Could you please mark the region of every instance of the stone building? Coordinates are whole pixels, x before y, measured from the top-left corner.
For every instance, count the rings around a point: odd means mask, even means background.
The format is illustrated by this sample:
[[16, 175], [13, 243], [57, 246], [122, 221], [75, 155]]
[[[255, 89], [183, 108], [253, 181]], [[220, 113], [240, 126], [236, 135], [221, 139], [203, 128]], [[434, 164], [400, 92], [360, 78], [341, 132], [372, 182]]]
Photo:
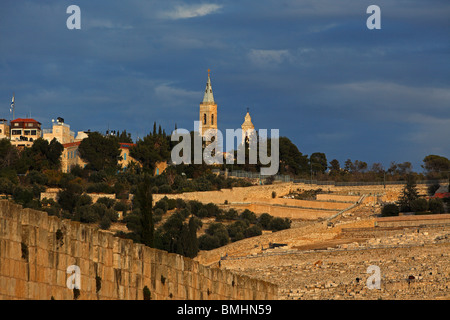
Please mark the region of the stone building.
[[242, 137], [241, 144], [244, 144], [244, 142], [249, 142], [249, 140], [255, 136], [256, 132], [253, 124], [251, 120], [251, 117], [248, 110], [247, 111], [244, 122], [241, 126], [242, 132]]
[[0, 139], [5, 139], [3, 138], [9, 139], [10, 137], [10, 127], [7, 120], [5, 119], [0, 119]]
[[[70, 171], [74, 166], [78, 165], [83, 168], [88, 164], [80, 158], [78, 149], [82, 140], [64, 144], [63, 145], [64, 148], [61, 157], [61, 170], [66, 173]], [[121, 159], [117, 162], [124, 171], [132, 162], [138, 163], [138, 161], [133, 158], [129, 155], [129, 149], [136, 144], [126, 143], [119, 143], [121, 152]]]
[[31, 147], [34, 141], [42, 136], [41, 123], [31, 118], [19, 118], [11, 121], [11, 133], [10, 137], [11, 141], [11, 144], [17, 147]]
[[138, 163], [138, 161], [137, 161], [129, 155], [130, 151], [130, 149], [133, 145], [134, 146], [136, 145], [132, 143], [118, 143], [120, 144], [121, 156], [122, 159], [118, 162], [121, 167], [125, 170], [132, 162]]
[[62, 172], [67, 173], [71, 171], [71, 169], [77, 165], [81, 166], [83, 168], [85, 167], [87, 163], [82, 160], [79, 155], [78, 148], [81, 142], [82, 141], [76, 141], [78, 142], [73, 142], [62, 144], [64, 148], [61, 157], [61, 168]]
[[64, 119], [58, 117], [56, 121], [52, 120], [52, 128], [50, 129], [44, 129], [43, 132], [43, 138], [49, 142], [56, 138], [57, 141], [62, 144], [71, 143], [75, 141], [75, 134], [74, 132], [70, 130], [70, 126], [68, 124], [64, 123]]

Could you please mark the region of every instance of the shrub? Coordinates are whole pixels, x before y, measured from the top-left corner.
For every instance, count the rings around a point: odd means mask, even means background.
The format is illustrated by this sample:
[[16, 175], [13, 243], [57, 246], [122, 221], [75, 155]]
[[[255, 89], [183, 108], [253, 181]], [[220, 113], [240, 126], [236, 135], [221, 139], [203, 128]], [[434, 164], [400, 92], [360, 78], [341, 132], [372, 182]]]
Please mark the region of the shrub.
[[161, 208], [157, 208], [153, 211], [153, 215], [156, 216], [161, 216], [165, 213], [164, 212]]
[[445, 212], [444, 202], [440, 199], [430, 199], [428, 203], [428, 205], [429, 211], [430, 211], [434, 214], [440, 214]]
[[78, 206], [75, 210], [75, 215], [79, 218], [80, 222], [89, 223], [93, 223], [97, 222], [100, 218], [100, 216], [96, 210], [90, 205], [85, 205], [83, 206]]
[[113, 194], [114, 192], [114, 188], [109, 186], [107, 183], [103, 182], [99, 182], [91, 185], [87, 188], [87, 192], [90, 193], [100, 193]]
[[176, 199], [168, 199], [166, 200], [168, 204], [168, 210], [172, 210], [176, 208], [177, 204], [177, 203]]
[[2, 177], [0, 177], [0, 194], [7, 194], [11, 195], [13, 194], [15, 185], [14, 184], [10, 179]]
[[[105, 171], [101, 170], [102, 171], [93, 171], [89, 176], [88, 181], [95, 183], [99, 183], [104, 181], [107, 177], [107, 175]], [[75, 169], [75, 173], [73, 174], [78, 174], [77, 169]]]
[[399, 207], [395, 204], [388, 204], [382, 207], [381, 214], [382, 217], [397, 216], [399, 215]]
[[125, 216], [127, 209], [128, 211], [129, 207], [126, 203], [119, 201], [117, 201], [114, 206], [114, 210], [117, 211], [122, 211], [124, 214]]
[[163, 184], [165, 185], [160, 186], [158, 192], [158, 193], [167, 194], [172, 193], [172, 188], [167, 184]]
[[28, 204], [33, 200], [34, 194], [33, 196], [33, 191], [29, 189], [23, 188], [19, 186], [17, 186], [14, 190], [13, 197], [14, 201], [20, 204], [25, 207]]
[[23, 242], [21, 242], [21, 256], [24, 260], [28, 260], [29, 253], [28, 246]]
[[188, 201], [188, 203], [189, 207], [190, 206], [192, 214], [197, 215], [195, 216], [200, 216], [199, 213], [199, 211], [203, 209], [203, 212], [201, 213], [202, 217], [206, 217], [208, 214], [208, 212], [204, 206], [200, 201], [195, 200], [192, 200]]
[[215, 249], [221, 246], [219, 238], [217, 236], [213, 236], [208, 234], [203, 234], [205, 235], [200, 236], [198, 240], [199, 244], [199, 249], [202, 250], [210, 250]]
[[244, 231], [244, 236], [247, 238], [261, 235], [262, 234], [262, 230], [261, 227], [257, 225], [254, 225], [248, 228]]
[[111, 221], [109, 217], [106, 215], [104, 215], [101, 220], [99, 226], [100, 228], [104, 230], [108, 230], [109, 229], [111, 225]]
[[203, 218], [208, 217], [208, 212], [205, 208], [201, 208], [197, 213], [196, 216], [200, 218]]
[[39, 171], [33, 170], [27, 174], [27, 179], [30, 184], [34, 184], [45, 185], [48, 183], [48, 177], [44, 174]]
[[96, 293], [100, 293], [99, 292], [101, 289], [102, 284], [102, 280], [100, 276], [97, 275], [95, 278], [96, 282]]
[[164, 213], [166, 213], [169, 207], [169, 205], [167, 201], [166, 201], [165, 198], [162, 199], [157, 202], [156, 203], [154, 207], [154, 209], [159, 209], [163, 210]]
[[213, 223], [209, 225], [210, 226], [206, 229], [206, 233], [212, 236], [214, 236], [218, 238], [219, 242], [219, 246], [222, 246], [228, 244], [230, 240], [229, 237], [228, 232], [225, 226], [221, 223]]
[[81, 205], [91, 205], [92, 203], [92, 199], [89, 195], [85, 194], [83, 194], [78, 197], [77, 205], [83, 206]]
[[176, 208], [181, 209], [181, 208], [185, 208], [186, 207], [186, 203], [183, 199], [179, 198], [177, 198], [176, 201]]
[[266, 213], [264, 213], [260, 215], [258, 219], [258, 223], [260, 224], [262, 228], [266, 230], [270, 230], [270, 224], [273, 218], [270, 214]]
[[209, 203], [204, 206], [204, 207], [208, 212], [208, 217], [214, 217], [220, 214], [221, 212], [220, 208], [215, 204], [211, 203]]
[[228, 220], [236, 220], [238, 217], [238, 212], [234, 209], [230, 209], [224, 213], [224, 218]]
[[73, 288], [73, 299], [76, 300], [79, 298], [80, 294], [80, 289], [76, 288]]
[[428, 203], [426, 199], [420, 198], [412, 201], [411, 202], [410, 206], [412, 211], [415, 212], [423, 212], [428, 210]]
[[257, 218], [255, 214], [251, 211], [247, 209], [245, 209], [240, 215], [240, 219], [245, 220], [246, 220], [250, 223], [255, 223], [257, 222]]
[[229, 236], [233, 242], [236, 241], [240, 240], [245, 238], [244, 233], [244, 232], [249, 226], [249, 225], [248, 221], [244, 220], [239, 220], [227, 226], [227, 231]]
[[286, 229], [289, 229], [291, 225], [291, 221], [287, 218], [283, 218], [277, 217], [272, 219], [269, 225], [269, 229], [273, 231], [278, 231]]
[[96, 203], [104, 204], [107, 208], [111, 208], [115, 206], [116, 200], [106, 197], [102, 197], [98, 199]]
[[143, 289], [143, 299], [146, 300], [151, 300], [151, 292], [147, 286], [146, 285]]

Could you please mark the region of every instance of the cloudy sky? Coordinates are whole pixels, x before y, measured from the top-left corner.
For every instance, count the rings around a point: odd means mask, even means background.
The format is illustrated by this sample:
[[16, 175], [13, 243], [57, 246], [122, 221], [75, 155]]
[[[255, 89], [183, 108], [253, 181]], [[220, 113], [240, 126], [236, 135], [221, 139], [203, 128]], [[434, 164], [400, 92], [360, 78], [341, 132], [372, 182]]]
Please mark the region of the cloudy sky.
[[[209, 69], [218, 110], [219, 129], [239, 128], [249, 107], [256, 129], [280, 129], [280, 135], [289, 137], [302, 153], [325, 152], [329, 162], [336, 157], [342, 164], [348, 159], [365, 161], [370, 165], [379, 161], [387, 168], [391, 162], [411, 161], [415, 171], [420, 171], [423, 158], [430, 153], [450, 157], [450, 2], [446, 0], [340, 0], [291, 0], [159, 1], [139, 0], [117, 1], [60, 0], [48, 1], [2, 0], [0, 7], [0, 118], [11, 119], [9, 107], [14, 91], [16, 103], [16, 117], [31, 117], [41, 122], [44, 128], [51, 128], [51, 119], [62, 116], [73, 130], [127, 130], [135, 137], [142, 137], [150, 131], [155, 121], [170, 133], [176, 127], [193, 130]], [[368, 6], [373, 4], [381, 7], [381, 30], [369, 30], [366, 25]], [[70, 30], [65, 26], [69, 15], [65, 10], [73, 3], [81, 8], [81, 30]]]

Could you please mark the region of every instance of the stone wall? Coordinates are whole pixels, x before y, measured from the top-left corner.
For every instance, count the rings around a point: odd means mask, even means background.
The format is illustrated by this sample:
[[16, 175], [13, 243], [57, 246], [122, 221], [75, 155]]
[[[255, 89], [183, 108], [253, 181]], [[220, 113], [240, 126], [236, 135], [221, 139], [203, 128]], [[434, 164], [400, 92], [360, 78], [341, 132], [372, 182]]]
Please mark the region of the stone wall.
[[[331, 201], [343, 201], [356, 202], [362, 194], [375, 194], [380, 195], [380, 200], [388, 202], [397, 200], [405, 185], [387, 185], [386, 188], [381, 185], [355, 186], [325, 186], [288, 182], [286, 183], [277, 183], [272, 185], [268, 185], [245, 187], [238, 187], [216, 191], [192, 192], [180, 194], [154, 194], [153, 199], [155, 202], [166, 196], [169, 198], [181, 198], [185, 200], [196, 200], [206, 203], [224, 204], [226, 200], [228, 203], [235, 202], [245, 202], [266, 201], [272, 198], [272, 192], [275, 192], [277, 198], [281, 197], [297, 190], [314, 190], [321, 189], [325, 192], [330, 192], [334, 194], [320, 194], [318, 200]], [[416, 185], [420, 195], [427, 195], [427, 185]]]
[[[49, 188], [45, 191], [40, 194], [40, 198], [41, 202], [44, 198], [51, 200], [50, 199], [56, 202], [58, 201], [58, 193], [62, 190], [58, 188]], [[87, 195], [91, 197], [93, 203], [96, 203], [99, 198], [105, 197], [111, 199], [116, 199], [116, 195], [115, 194], [97, 193], [84, 193]]]
[[[67, 287], [67, 279], [72, 276], [67, 273], [67, 266], [74, 265], [80, 267], [81, 283], [79, 299], [94, 300], [116, 300], [120, 299], [137, 300], [143, 299], [143, 287], [148, 286], [153, 300], [168, 299], [207, 300], [218, 299], [277, 299], [277, 286], [270, 283], [235, 274], [229, 271], [216, 268], [209, 268], [191, 259], [133, 243], [132, 241], [115, 237], [110, 233], [99, 230], [92, 226], [58, 218], [36, 210], [24, 209], [20, 206], [2, 199], [0, 205], [0, 299], [31, 299], [48, 300], [52, 298], [59, 300], [72, 300], [75, 292]], [[101, 288], [97, 290], [99, 283]]]
[[[263, 213], [267, 213], [275, 217], [288, 218], [292, 220], [298, 219], [305, 220], [312, 220], [328, 218], [342, 210], [334, 209], [316, 209], [296, 207], [266, 203], [253, 202], [246, 204], [239, 204], [219, 205], [220, 208], [228, 210], [228, 209], [232, 208], [238, 211], [242, 211], [247, 209], [253, 212], [258, 215]], [[348, 203], [346, 207], [349, 207]]]
[[406, 215], [390, 217], [380, 217], [376, 219], [376, 226], [381, 227], [419, 226], [424, 225], [446, 224], [450, 224], [450, 214], [430, 214], [426, 215]]
[[156, 202], [166, 196], [173, 199], [180, 198], [186, 200], [195, 200], [206, 203], [224, 204], [226, 202], [246, 202], [270, 199], [272, 198], [272, 192], [276, 192], [276, 196], [281, 196], [287, 194], [292, 190], [295, 190], [293, 183], [282, 183], [284, 184], [279, 184], [244, 187], [237, 187], [230, 189], [223, 189], [219, 191], [192, 192], [180, 194], [154, 194], [152, 199]]

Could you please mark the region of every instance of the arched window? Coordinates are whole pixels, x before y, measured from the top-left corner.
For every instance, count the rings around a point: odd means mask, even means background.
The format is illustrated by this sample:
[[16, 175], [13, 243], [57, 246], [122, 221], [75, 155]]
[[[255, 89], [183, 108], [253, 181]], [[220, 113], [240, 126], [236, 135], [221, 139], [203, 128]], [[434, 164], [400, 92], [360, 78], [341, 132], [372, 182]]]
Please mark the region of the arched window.
[[206, 125], [207, 119], [206, 118], [206, 114], [204, 114], [203, 117], [203, 124]]
[[214, 114], [212, 114], [211, 117], [211, 125], [214, 125]]

